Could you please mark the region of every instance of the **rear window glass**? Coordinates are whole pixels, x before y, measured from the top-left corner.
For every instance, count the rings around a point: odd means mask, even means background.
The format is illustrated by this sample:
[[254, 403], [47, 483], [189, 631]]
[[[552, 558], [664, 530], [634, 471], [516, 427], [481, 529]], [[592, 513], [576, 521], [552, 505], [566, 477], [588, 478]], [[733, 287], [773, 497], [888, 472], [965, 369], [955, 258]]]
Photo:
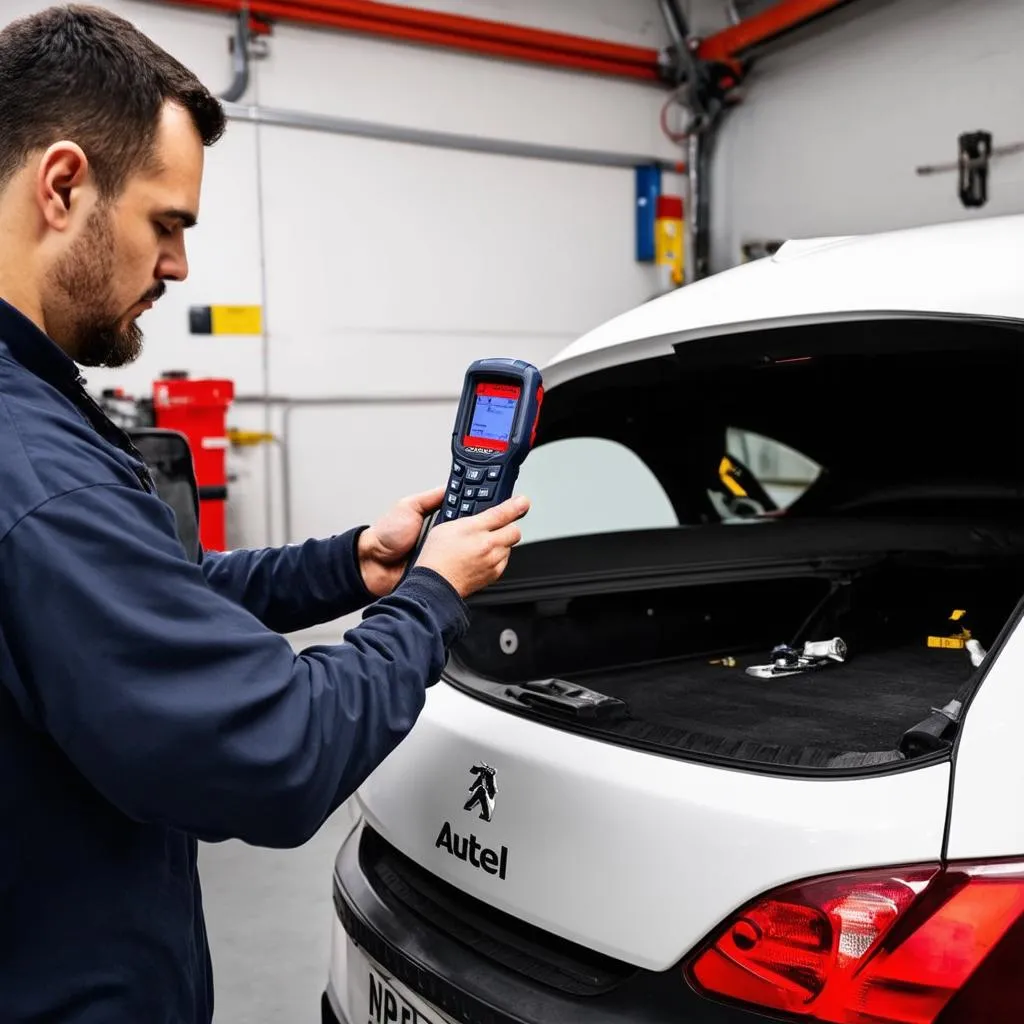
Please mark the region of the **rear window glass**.
[[[639, 456], [621, 443], [593, 436], [560, 440], [535, 449], [521, 470], [518, 491], [531, 497], [534, 508], [522, 524], [523, 543], [566, 537], [681, 526], [664, 486]], [[730, 428], [717, 480], [707, 493], [721, 521], [753, 518], [787, 508], [813, 483], [822, 469], [817, 463], [781, 442], [753, 432]]]
[[1024, 377], [1024, 342], [1019, 324], [958, 319], [913, 320], [899, 318], [779, 327], [683, 343], [676, 353], [603, 369], [551, 389], [544, 405], [537, 445], [522, 468], [519, 487], [534, 503], [523, 525], [525, 542], [577, 536], [800, 518], [1017, 518], [1024, 513], [1024, 461], [1020, 457], [1019, 381]]
[[532, 511], [521, 523], [524, 543], [588, 534], [678, 526], [679, 522], [663, 486], [642, 459], [623, 444], [603, 438], [579, 437], [556, 441], [533, 450], [521, 470], [517, 490], [532, 499]]

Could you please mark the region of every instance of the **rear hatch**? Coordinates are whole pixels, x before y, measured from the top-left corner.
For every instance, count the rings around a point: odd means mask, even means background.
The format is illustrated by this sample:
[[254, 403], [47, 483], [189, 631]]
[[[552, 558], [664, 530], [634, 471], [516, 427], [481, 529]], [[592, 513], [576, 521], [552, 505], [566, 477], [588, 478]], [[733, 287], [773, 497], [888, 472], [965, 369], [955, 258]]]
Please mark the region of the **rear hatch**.
[[[449, 908], [433, 926], [472, 946], [484, 968], [519, 979], [529, 992], [586, 1000], [594, 1012], [645, 977], [680, 1008], [692, 995], [682, 979], [684, 959], [746, 902], [792, 880], [880, 866], [934, 863], [941, 858], [950, 778], [949, 751], [965, 703], [980, 677], [966, 640], [993, 656], [1024, 587], [1023, 479], [1015, 393], [1020, 374], [1020, 325], [950, 319], [875, 318], [865, 321], [757, 326], [729, 337], [664, 345], [662, 352], [559, 383], [547, 396], [538, 446], [523, 469], [521, 488], [534, 502], [504, 581], [473, 599], [473, 623], [414, 731], [360, 791], [366, 835], [405, 895], [445, 886]], [[746, 668], [772, 664], [775, 649], [840, 639], [846, 654], [792, 675], [766, 677]], [[507, 932], [521, 926], [529, 932], [508, 956]], [[558, 978], [538, 977], [539, 963], [564, 965]]]
[[524, 539], [501, 583], [475, 598], [472, 630], [451, 659], [450, 680], [464, 691], [513, 713], [658, 754], [779, 772], [844, 772], [948, 753], [955, 723], [930, 720], [938, 708], [954, 719], [978, 677], [982, 656], [996, 641], [1024, 590], [1024, 479], [1018, 399], [1022, 335], [1016, 324], [900, 318], [753, 329], [731, 337], [682, 342], [670, 354], [589, 374], [556, 388], [547, 405], [541, 445], [524, 467], [520, 488], [534, 500]]

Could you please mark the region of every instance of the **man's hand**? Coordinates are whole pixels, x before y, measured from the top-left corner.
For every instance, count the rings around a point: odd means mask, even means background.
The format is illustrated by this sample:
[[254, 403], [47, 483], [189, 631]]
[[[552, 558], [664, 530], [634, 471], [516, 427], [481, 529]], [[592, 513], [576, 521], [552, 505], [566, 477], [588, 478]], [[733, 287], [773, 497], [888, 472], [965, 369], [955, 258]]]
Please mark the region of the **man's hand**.
[[439, 488], [404, 498], [361, 534], [358, 543], [359, 566], [365, 586], [376, 597], [383, 597], [392, 592], [402, 577], [406, 562], [419, 537], [424, 517], [439, 508], [444, 496], [445, 487]]
[[495, 507], [467, 517], [436, 525], [429, 533], [416, 565], [431, 569], [447, 579], [463, 599], [499, 579], [506, 569], [512, 549], [521, 539], [521, 531], [514, 523], [529, 510], [529, 501], [524, 497], [515, 497]]

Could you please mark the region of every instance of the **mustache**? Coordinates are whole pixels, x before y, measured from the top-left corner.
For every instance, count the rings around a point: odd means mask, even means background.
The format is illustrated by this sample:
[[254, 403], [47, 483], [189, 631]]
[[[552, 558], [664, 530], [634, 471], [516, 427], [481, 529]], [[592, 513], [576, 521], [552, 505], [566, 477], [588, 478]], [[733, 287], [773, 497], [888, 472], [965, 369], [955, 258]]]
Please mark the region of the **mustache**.
[[149, 302], [155, 302], [165, 294], [167, 285], [164, 281], [160, 281], [144, 294], [140, 301]]

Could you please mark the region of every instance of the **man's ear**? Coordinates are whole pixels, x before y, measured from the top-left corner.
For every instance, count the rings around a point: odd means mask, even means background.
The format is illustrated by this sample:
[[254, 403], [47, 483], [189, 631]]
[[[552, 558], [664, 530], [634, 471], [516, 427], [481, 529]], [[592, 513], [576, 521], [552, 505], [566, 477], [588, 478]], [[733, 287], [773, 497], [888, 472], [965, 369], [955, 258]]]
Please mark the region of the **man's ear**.
[[53, 144], [43, 153], [39, 163], [36, 179], [36, 199], [41, 213], [47, 224], [55, 230], [66, 230], [77, 207], [83, 199], [83, 192], [90, 179], [88, 159], [79, 145], [69, 141], [62, 141]]

